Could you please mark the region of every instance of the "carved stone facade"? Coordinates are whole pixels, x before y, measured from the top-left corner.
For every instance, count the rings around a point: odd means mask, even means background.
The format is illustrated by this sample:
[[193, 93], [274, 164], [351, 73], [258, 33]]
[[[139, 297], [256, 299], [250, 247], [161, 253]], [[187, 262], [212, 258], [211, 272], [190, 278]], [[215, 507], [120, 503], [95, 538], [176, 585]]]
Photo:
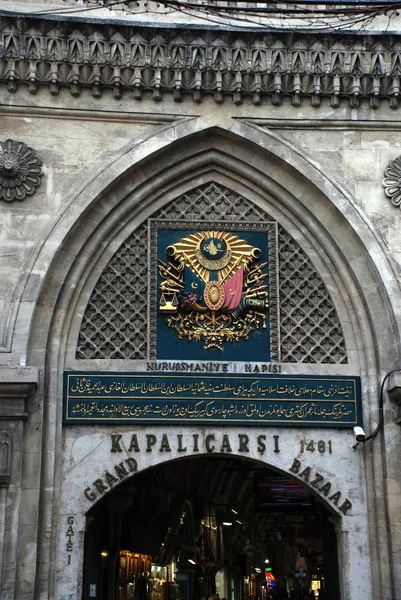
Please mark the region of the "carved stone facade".
[[393, 109], [399, 106], [401, 66], [401, 47], [398, 38], [390, 35], [377, 39], [366, 37], [361, 45], [361, 36], [327, 36], [318, 38], [298, 34], [244, 33], [138, 28], [73, 23], [0, 17], [0, 81], [7, 84], [9, 92], [16, 93], [19, 84], [26, 84], [31, 94], [35, 94], [40, 86], [46, 86], [53, 96], [66, 86], [73, 96], [78, 96], [82, 88], [90, 88], [94, 97], [100, 98], [104, 90], [112, 90], [114, 98], [120, 99], [124, 91], [130, 92], [139, 101], [145, 92], [151, 92], [154, 101], [160, 101], [164, 92], [171, 92], [178, 103], [190, 95], [195, 102], [201, 102], [203, 95], [212, 95], [217, 103], [222, 103], [227, 96], [236, 104], [241, 104], [245, 98], [251, 98], [255, 106], [267, 99], [274, 105], [280, 105], [284, 97], [290, 98], [292, 105], [298, 107], [305, 96], [315, 108], [326, 97], [334, 109], [346, 98], [352, 108], [357, 108], [363, 99], [368, 98], [371, 108], [377, 108], [385, 98]]
[[[400, 217], [401, 179], [401, 114], [399, 109], [401, 72], [401, 16], [384, 16], [379, 28], [321, 32], [293, 21], [287, 32], [271, 24], [263, 30], [237, 23], [216, 24], [175, 11], [173, 7], [132, 5], [133, 15], [103, 0], [34, 0], [13, 0], [0, 0], [0, 198], [0, 297], [0, 597], [15, 600], [88, 600], [90, 590], [83, 578], [85, 536], [90, 526], [92, 482], [108, 481], [101, 494], [111, 506], [131, 477], [171, 461], [171, 473], [182, 458], [219, 460], [224, 436], [231, 441], [231, 461], [253, 462], [256, 470], [272, 469], [301, 483], [330, 514], [337, 532], [340, 592], [334, 600], [401, 600], [399, 501], [401, 489], [400, 377], [395, 372], [380, 389], [386, 374], [401, 368], [401, 256]], [[230, 361], [183, 358], [156, 360], [155, 339], [157, 272], [152, 221], [171, 225], [230, 224], [242, 231], [273, 231], [269, 280], [270, 361], [248, 356]], [[239, 424], [232, 420], [166, 424], [165, 420], [119, 422], [116, 418], [70, 425], [64, 418], [64, 382], [71, 372], [138, 377], [175, 373], [177, 364], [186, 366], [179, 374], [196, 377], [195, 368], [244, 381], [261, 377], [334, 379], [352, 378], [361, 383], [363, 427], [368, 440], [356, 448], [353, 427], [323, 426], [319, 423]], [[353, 507], [342, 512], [325, 493], [330, 486], [341, 491]], [[92, 389], [81, 403], [82, 413], [97, 400]], [[312, 473], [324, 478], [324, 491], [313, 484]], [[132, 434], [141, 442], [141, 451], [130, 448]], [[172, 451], [159, 450], [164, 435]], [[159, 441], [150, 451], [145, 444], [154, 437]], [[111, 441], [121, 435], [121, 453]], [[237, 450], [248, 435], [250, 446]], [[182, 343], [174, 329], [174, 345]], [[252, 511], [252, 493], [246, 501]]]
[[297, 243], [284, 229], [279, 228], [279, 273], [280, 305], [281, 353], [283, 362], [304, 363], [343, 364], [347, 362], [347, 357], [343, 332], [332, 300], [324, 283], [311, 262]]
[[8, 487], [10, 482], [11, 469], [12, 451], [12, 432], [6, 429], [2, 429], [0, 432], [0, 487]]
[[77, 349], [77, 358], [84, 359], [106, 358], [117, 359], [146, 359], [148, 355], [148, 339], [147, 332], [148, 324], [145, 300], [148, 296], [148, 238], [146, 225], [141, 225], [118, 250], [101, 276], [92, 294], [83, 318]]

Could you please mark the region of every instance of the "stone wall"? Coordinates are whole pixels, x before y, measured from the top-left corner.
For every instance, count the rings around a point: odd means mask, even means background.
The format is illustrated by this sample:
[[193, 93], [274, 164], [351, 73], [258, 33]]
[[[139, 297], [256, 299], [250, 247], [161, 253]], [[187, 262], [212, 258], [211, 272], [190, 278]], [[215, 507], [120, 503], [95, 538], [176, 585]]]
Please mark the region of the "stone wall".
[[[119, 95], [105, 84], [100, 95], [81, 81], [78, 95], [62, 84], [52, 91], [49, 82], [39, 83], [34, 91], [20, 80], [10, 87], [10, 70], [6, 78], [2, 71], [0, 142], [12, 139], [32, 147], [43, 162], [43, 178], [35, 193], [19, 201], [0, 201], [0, 341], [1, 429], [13, 431], [13, 467], [1, 501], [7, 496], [8, 508], [1, 530], [8, 532], [7, 560], [16, 570], [3, 568], [2, 597], [20, 600], [68, 597], [68, 584], [79, 594], [81, 539], [72, 575], [63, 576], [64, 517], [75, 514], [78, 528], [82, 533], [87, 499], [82, 491], [99, 473], [91, 457], [94, 448], [99, 446], [101, 459], [110, 467], [110, 429], [61, 428], [62, 370], [67, 369], [139, 370], [144, 364], [136, 361], [76, 360], [76, 347], [81, 320], [98, 278], [118, 248], [146, 219], [185, 192], [212, 179], [232, 187], [276, 219], [294, 237], [322, 277], [336, 307], [347, 341], [348, 365], [319, 365], [319, 373], [360, 374], [363, 382], [364, 426], [369, 433], [378, 422], [378, 396], [381, 379], [390, 369], [399, 367], [399, 344], [401, 243], [399, 233], [400, 210], [385, 196], [382, 181], [389, 162], [401, 155], [401, 119], [382, 83], [378, 106], [371, 88], [350, 107], [350, 87], [335, 107], [329, 93], [313, 106], [310, 91], [295, 101], [290, 92], [277, 99], [270, 90], [256, 104], [254, 95], [233, 89], [224, 96], [224, 103], [216, 102], [215, 92], [186, 92], [174, 99], [174, 89], [158, 95], [153, 84], [144, 85], [140, 97], [130, 85]], [[397, 462], [401, 447], [395, 404], [385, 399], [385, 435], [353, 452], [351, 431], [333, 435], [341, 451], [323, 466], [327, 477], [345, 484], [347, 497], [353, 496], [354, 510], [348, 521], [342, 519], [343, 590], [346, 600], [362, 598], [349, 572], [355, 567], [362, 578], [373, 575], [363, 591], [363, 598], [400, 599], [399, 564], [395, 557], [399, 545], [398, 500], [401, 490]], [[300, 435], [285, 431], [285, 460], [265, 459], [288, 472], [298, 452]], [[290, 364], [282, 372], [300, 373], [299, 365]], [[302, 372], [313, 373], [315, 367], [302, 365]], [[137, 434], [146, 435], [147, 427], [137, 426]], [[310, 465], [315, 469], [323, 467], [317, 460]], [[251, 458], [260, 458], [255, 447]]]
[[[16, 139], [35, 149], [43, 162], [44, 177], [40, 186], [32, 197], [10, 203], [2, 202], [2, 249], [3, 277], [1, 287], [2, 316], [1, 327], [2, 342], [6, 351], [0, 358], [4, 363], [24, 364], [26, 348], [21, 347], [13, 360], [9, 353], [16, 307], [13, 302], [16, 292], [20, 294], [29, 270], [28, 264], [54, 224], [67, 207], [73, 195], [127, 149], [170, 122], [197, 118], [203, 125], [224, 127], [234, 119], [247, 120], [266, 130], [274, 132], [279, 146], [281, 138], [313, 161], [331, 179], [336, 181], [352, 195], [360, 209], [370, 221], [394, 261], [400, 265], [401, 249], [397, 228], [398, 210], [385, 195], [382, 183], [384, 172], [390, 161], [399, 156], [398, 125], [394, 111], [382, 109], [374, 113], [375, 119], [367, 119], [373, 115], [368, 107], [355, 110], [344, 107], [337, 111], [323, 106], [317, 109], [307, 106], [295, 110], [289, 105], [280, 107], [225, 104], [222, 108], [206, 98], [200, 106], [189, 101], [177, 105], [168, 97], [160, 104], [145, 98], [140, 103], [128, 98], [117, 103], [109, 94], [98, 102], [85, 93], [72, 103], [65, 91], [52, 107], [45, 89], [38, 96], [23, 98], [25, 92], [22, 88], [16, 96], [6, 94], [2, 110], [2, 140]], [[25, 289], [25, 301], [30, 302], [31, 290]], [[35, 273], [36, 280], [41, 274]]]

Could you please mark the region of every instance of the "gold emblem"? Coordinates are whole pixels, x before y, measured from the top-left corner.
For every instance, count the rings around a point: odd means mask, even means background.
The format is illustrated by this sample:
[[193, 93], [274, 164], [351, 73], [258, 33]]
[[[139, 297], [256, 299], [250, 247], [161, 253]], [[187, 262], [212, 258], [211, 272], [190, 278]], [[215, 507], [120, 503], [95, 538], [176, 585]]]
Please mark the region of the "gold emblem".
[[224, 252], [224, 248], [223, 250], [220, 243], [216, 244], [213, 238], [210, 242], [204, 245], [204, 249], [208, 251], [212, 256], [215, 256], [216, 254]]
[[204, 256], [200, 250], [196, 250], [196, 257], [200, 265], [206, 269], [211, 270], [218, 270], [222, 269], [228, 265], [231, 259], [231, 253], [229, 250], [223, 257], [218, 260], [211, 260]]
[[[253, 262], [260, 253], [259, 249], [251, 246], [245, 241], [233, 233], [229, 232], [213, 231], [207, 231], [205, 232], [197, 232], [179, 240], [174, 244], [167, 248], [168, 254], [181, 265], [187, 265], [204, 283], [208, 283], [212, 271], [216, 271], [219, 281], [225, 281], [238, 270]], [[224, 242], [226, 249], [222, 257], [221, 252], [216, 255], [208, 254], [207, 249], [212, 240], [215, 244]], [[216, 259], [212, 260], [212, 256], [216, 256]]]
[[168, 262], [159, 261], [159, 270], [162, 281], [160, 285], [159, 310], [167, 315], [167, 326], [176, 330], [179, 339], [197, 340], [202, 341], [205, 349], [216, 348], [223, 350], [224, 343], [248, 339], [252, 331], [261, 327], [266, 328], [266, 311], [268, 307], [267, 263], [258, 263], [262, 252], [234, 233], [212, 230], [192, 233], [178, 240], [167, 248]]

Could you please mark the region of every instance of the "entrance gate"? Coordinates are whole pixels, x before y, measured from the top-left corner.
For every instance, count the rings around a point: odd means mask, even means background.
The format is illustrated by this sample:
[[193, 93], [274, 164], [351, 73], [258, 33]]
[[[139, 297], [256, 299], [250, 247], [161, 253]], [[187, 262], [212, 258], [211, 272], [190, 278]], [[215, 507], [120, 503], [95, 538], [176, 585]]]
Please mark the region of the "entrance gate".
[[[92, 581], [91, 559], [84, 570], [85, 531], [89, 540], [96, 507], [117, 502], [119, 489], [126, 490], [148, 470], [184, 458], [190, 461], [218, 455], [217, 460], [250, 460], [302, 484], [330, 516], [337, 530], [338, 556], [340, 596], [345, 600], [358, 600], [360, 579], [367, 578], [365, 599], [370, 600], [376, 585], [379, 598], [392, 578], [382, 570], [371, 582], [372, 554], [386, 535], [372, 490], [382, 488], [382, 469], [369, 454], [354, 450], [353, 424], [362, 422], [368, 430], [377, 408], [378, 369], [374, 341], [378, 327], [390, 342], [380, 351], [396, 355], [391, 318], [387, 318], [387, 303], [377, 310], [382, 282], [372, 262], [378, 254], [361, 251], [361, 241], [354, 231], [362, 227], [365, 243], [376, 244], [351, 205], [346, 220], [340, 209], [350, 199], [311, 164], [283, 142], [279, 152], [267, 132], [256, 132], [252, 126], [235, 122], [225, 134], [214, 128], [200, 136], [192, 122], [183, 137], [175, 126], [174, 158], [165, 137], [157, 137], [113, 163], [85, 192], [93, 200], [75, 202], [74, 211], [86, 210], [87, 228], [69, 230], [71, 219], [65, 221], [65, 250], [52, 263], [60, 284], [48, 277], [32, 327], [30, 361], [41, 365], [42, 348], [46, 346], [46, 396], [43, 425], [49, 448], [58, 448], [56, 457], [43, 465], [43, 479], [55, 492], [42, 498], [41, 579], [52, 578], [55, 597], [78, 599], [83, 595], [115, 583], [114, 575]], [[163, 376], [159, 395], [170, 395], [169, 403], [160, 403], [148, 378]], [[106, 388], [102, 377], [113, 376], [115, 388]], [[115, 540], [106, 551], [128, 550]], [[284, 381], [287, 409], [278, 399]], [[344, 256], [345, 232], [349, 257], [358, 256], [360, 263]], [[156, 140], [167, 150], [153, 155]], [[45, 534], [53, 527], [58, 531], [57, 541]], [[323, 539], [334, 538], [330, 524]], [[362, 409], [359, 400], [359, 376], [362, 382]], [[367, 469], [375, 475], [367, 488]], [[102, 215], [94, 199], [102, 197]], [[68, 376], [81, 378], [69, 387]], [[213, 379], [213, 389], [205, 385], [206, 377]], [[136, 378], [135, 383], [127, 387], [127, 377]], [[95, 550], [87, 542], [87, 557]], [[128, 510], [123, 497], [120, 513]], [[368, 306], [376, 306], [374, 318]], [[184, 389], [191, 400], [180, 395]]]
[[292, 593], [292, 598], [301, 598], [312, 587], [328, 600], [338, 600], [339, 593], [336, 535], [331, 520], [337, 521], [334, 511], [330, 512], [297, 480], [270, 469], [263, 463], [219, 454], [173, 461], [133, 476], [110, 492], [89, 510], [86, 517], [83, 600], [96, 596], [100, 600], [159, 600], [178, 597], [182, 600], [199, 600], [215, 596], [244, 600], [250, 597], [265, 599], [282, 589]]
[[[285, 429], [271, 436], [263, 429], [182, 428], [180, 434], [170, 428], [158, 430], [144, 426], [137, 435], [122, 429], [107, 436], [86, 427], [83, 436], [80, 428], [71, 428], [67, 437], [66, 456], [72, 457], [64, 483], [61, 540], [70, 532], [65, 551], [60, 557], [60, 576], [71, 572], [73, 581], [83, 581], [83, 598], [90, 597], [90, 590], [107, 590], [108, 598], [113, 598], [118, 591], [120, 551], [150, 556], [156, 567], [171, 567], [185, 549], [185, 560], [200, 560], [199, 532], [190, 534], [196, 538], [179, 544], [165, 538], [170, 527], [177, 529], [175, 539], [179, 538], [181, 510], [205, 520], [209, 503], [221, 529], [226, 529], [222, 520], [231, 517], [233, 528], [244, 544], [242, 553], [237, 546], [235, 560], [244, 561], [247, 555], [248, 573], [243, 565], [242, 578], [225, 579], [223, 598], [233, 589], [245, 589], [245, 577], [258, 574], [249, 567], [263, 568], [260, 562], [264, 550], [274, 557], [278, 581], [300, 590], [303, 586], [296, 584], [296, 567], [302, 566], [308, 577], [307, 582], [319, 581], [317, 567], [321, 568], [327, 581], [331, 581], [330, 589], [335, 591], [338, 574], [335, 527], [342, 550], [366, 544], [366, 533], [362, 530], [355, 532], [355, 523], [363, 521], [363, 514], [354, 515], [354, 504], [364, 505], [354, 488], [354, 479], [358, 469], [358, 456], [351, 448], [348, 475], [337, 476], [335, 467], [343, 451], [340, 432], [334, 431], [326, 442], [327, 450], [319, 452], [317, 439], [319, 467], [312, 467], [313, 453], [306, 450], [305, 432]], [[246, 538], [257, 540], [258, 565], [253, 564], [252, 553], [248, 554]], [[291, 571], [283, 566], [283, 553], [289, 545], [293, 559]], [[222, 554], [212, 570], [207, 571], [211, 581], [225, 565]], [[204, 597], [191, 579], [191, 597]], [[193, 450], [193, 436], [197, 436], [197, 452]], [[133, 583], [133, 579], [124, 578], [124, 584]], [[61, 568], [67, 562], [70, 571]], [[202, 576], [191, 571], [193, 578]], [[226, 551], [232, 543], [226, 540]], [[164, 551], [167, 541], [172, 546]], [[85, 557], [83, 539], [86, 534]], [[294, 446], [299, 450], [294, 457]]]

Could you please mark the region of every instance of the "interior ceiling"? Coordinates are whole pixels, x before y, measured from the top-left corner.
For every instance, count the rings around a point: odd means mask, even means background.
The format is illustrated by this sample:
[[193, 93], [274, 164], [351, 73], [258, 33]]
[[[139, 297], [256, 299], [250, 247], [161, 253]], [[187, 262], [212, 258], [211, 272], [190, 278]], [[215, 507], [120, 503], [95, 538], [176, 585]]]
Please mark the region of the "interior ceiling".
[[[277, 475], [276, 471], [271, 471], [251, 461], [237, 458], [224, 457], [220, 455], [176, 460], [147, 470], [136, 475], [128, 482], [116, 488], [120, 496], [125, 490], [134, 498], [126, 513], [125, 520], [134, 526], [146, 528], [151, 531], [160, 544], [165, 541], [166, 531], [178, 531], [186, 503], [190, 503], [195, 521], [199, 526], [202, 518], [207, 517], [207, 512], [218, 517], [220, 522], [230, 520], [235, 524], [228, 532], [232, 539], [232, 543], [246, 544], [248, 550], [266, 548], [283, 539], [295, 541], [294, 533], [296, 528], [310, 524], [324, 508], [316, 505], [315, 515], [291, 514], [278, 511], [258, 512], [255, 505], [254, 475], [262, 473]], [[232, 508], [237, 511], [239, 515], [233, 515]], [[235, 523], [236, 518], [242, 523]]]

